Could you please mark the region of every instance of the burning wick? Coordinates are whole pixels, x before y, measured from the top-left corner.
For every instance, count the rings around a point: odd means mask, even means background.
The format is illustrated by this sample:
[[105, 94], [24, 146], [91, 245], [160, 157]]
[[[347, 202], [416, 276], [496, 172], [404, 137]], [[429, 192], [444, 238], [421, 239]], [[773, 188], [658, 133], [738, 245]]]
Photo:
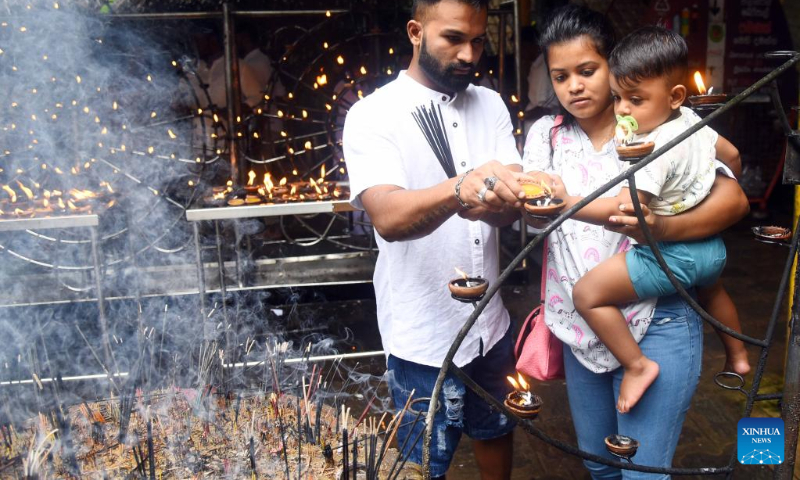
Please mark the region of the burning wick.
[[529, 386], [520, 373], [517, 373], [518, 383], [511, 375], [507, 376], [507, 378], [510, 383], [517, 392], [522, 400], [522, 405], [530, 405], [533, 403], [533, 399], [532, 394], [529, 389]]

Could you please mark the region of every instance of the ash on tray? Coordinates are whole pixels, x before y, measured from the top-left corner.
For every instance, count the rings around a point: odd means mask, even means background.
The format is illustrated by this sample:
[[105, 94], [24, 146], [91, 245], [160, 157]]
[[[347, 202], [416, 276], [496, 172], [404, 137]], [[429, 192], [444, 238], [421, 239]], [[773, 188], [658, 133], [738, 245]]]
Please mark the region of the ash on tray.
[[[381, 433], [373, 442], [380, 449], [388, 435], [377, 419], [366, 418], [353, 433], [354, 418], [348, 416], [351, 449], [354, 436], [358, 439], [358, 461], [353, 464], [351, 451], [347, 468], [343, 468], [342, 436], [345, 420], [334, 407], [286, 394], [278, 395], [261, 392], [224, 396], [207, 393], [203, 390], [174, 388], [168, 391], [145, 396], [138, 392], [126, 434], [120, 442], [120, 403], [118, 399], [76, 405], [65, 410], [66, 422], [59, 428], [57, 415], [40, 415], [17, 428], [5, 425], [1, 430], [0, 477], [37, 478], [147, 478], [153, 474], [160, 479], [207, 478], [285, 478], [288, 470], [288, 478], [339, 479], [346, 470], [352, 471], [352, 465], [357, 464], [359, 478], [387, 478], [393, 466], [399, 480], [422, 478], [419, 467], [407, 462], [400, 471], [396, 448], [387, 448], [383, 460], [373, 467], [372, 475], [365, 475], [368, 459], [363, 445], [369, 441], [369, 426], [374, 424]], [[149, 462], [151, 448], [152, 444], [153, 471]], [[385, 419], [391, 429], [390, 414]]]

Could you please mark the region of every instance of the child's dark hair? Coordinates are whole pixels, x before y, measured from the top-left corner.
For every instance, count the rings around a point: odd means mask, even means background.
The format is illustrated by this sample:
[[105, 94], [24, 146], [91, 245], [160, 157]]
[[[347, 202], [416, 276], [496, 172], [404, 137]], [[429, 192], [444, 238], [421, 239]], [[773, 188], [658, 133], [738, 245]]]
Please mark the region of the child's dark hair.
[[670, 30], [656, 26], [647, 26], [636, 30], [625, 37], [619, 42], [609, 56], [609, 68], [611, 73], [622, 86], [633, 86], [643, 80], [662, 77], [667, 77], [670, 82], [674, 84], [682, 82], [688, 71], [688, 48], [686, 43], [680, 35]]
[[[549, 72], [549, 47], [556, 45], [563, 44], [584, 36], [588, 37], [591, 41], [593, 46], [599, 55], [607, 59], [615, 44], [615, 36], [613, 28], [606, 16], [589, 8], [573, 4], [569, 4], [554, 10], [545, 21], [539, 36], [539, 44]], [[565, 110], [563, 106], [559, 106], [564, 119], [560, 127], [572, 126], [575, 122], [574, 117]], [[553, 155], [553, 138], [555, 127], [550, 130], [551, 160]]]
[[[418, 14], [424, 9], [437, 4], [443, 0], [413, 0], [411, 9], [412, 17], [416, 19]], [[489, 4], [489, 0], [457, 0], [460, 2], [471, 6], [477, 10], [486, 9], [488, 10]]]

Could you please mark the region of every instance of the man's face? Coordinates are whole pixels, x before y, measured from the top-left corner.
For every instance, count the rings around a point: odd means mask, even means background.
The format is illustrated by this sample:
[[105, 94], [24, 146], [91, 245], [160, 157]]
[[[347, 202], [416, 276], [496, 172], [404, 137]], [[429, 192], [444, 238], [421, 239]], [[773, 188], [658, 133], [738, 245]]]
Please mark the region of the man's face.
[[487, 9], [477, 10], [470, 5], [451, 0], [444, 0], [426, 9], [421, 20], [423, 28], [419, 56], [419, 66], [429, 79], [444, 90], [455, 92], [464, 90], [474, 77], [478, 62], [483, 52], [486, 33]]

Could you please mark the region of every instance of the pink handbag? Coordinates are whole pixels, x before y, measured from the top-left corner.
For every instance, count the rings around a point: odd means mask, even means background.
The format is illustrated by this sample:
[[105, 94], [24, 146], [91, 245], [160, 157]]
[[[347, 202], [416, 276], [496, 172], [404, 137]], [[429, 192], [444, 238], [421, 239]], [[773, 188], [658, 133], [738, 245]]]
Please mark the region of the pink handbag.
[[516, 370], [527, 376], [543, 381], [561, 379], [565, 378], [563, 358], [563, 344], [550, 330], [545, 323], [544, 314], [545, 289], [547, 276], [547, 240], [545, 242], [542, 269], [541, 290], [541, 302], [527, 317], [518, 336], [514, 352], [517, 359]]

